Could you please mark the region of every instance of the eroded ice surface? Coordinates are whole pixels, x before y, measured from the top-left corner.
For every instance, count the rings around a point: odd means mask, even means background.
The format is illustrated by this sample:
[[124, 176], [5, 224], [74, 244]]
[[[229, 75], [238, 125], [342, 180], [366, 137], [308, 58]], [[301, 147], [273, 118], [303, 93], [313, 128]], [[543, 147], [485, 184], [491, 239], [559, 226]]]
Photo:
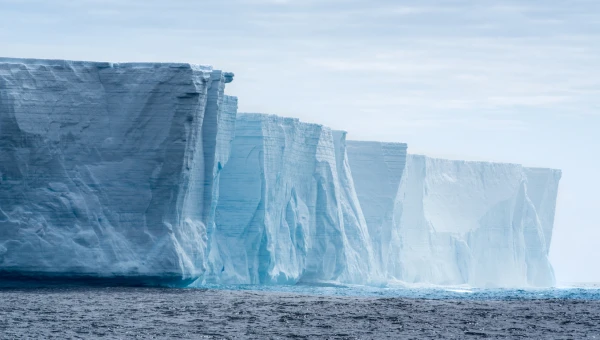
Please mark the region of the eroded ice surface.
[[477, 287], [552, 286], [555, 278], [548, 258], [560, 171], [494, 163], [443, 160], [407, 154], [407, 144], [346, 141], [346, 133], [296, 119], [258, 114], [237, 115], [237, 98], [224, 95], [225, 84], [232, 80], [232, 74], [197, 65], [136, 63], [121, 64], [0, 58], [0, 279], [47, 278], [113, 278], [143, 284], [187, 284], [195, 280], [205, 284], [321, 284], [344, 283], [381, 285], [391, 281], [411, 284], [468, 285]]
[[355, 185], [371, 238], [371, 246], [387, 279], [412, 284], [455, 285], [465, 284], [477, 287], [502, 287], [551, 286], [555, 283], [553, 270], [548, 259], [560, 171], [550, 169], [528, 168], [515, 164], [445, 160], [416, 155], [406, 155], [406, 144], [348, 141], [348, 154]]
[[227, 158], [235, 114], [235, 99], [223, 96], [224, 84], [231, 81], [232, 75], [208, 67], [185, 64], [121, 64], [40, 60], [0, 59], [0, 269], [3, 274], [67, 276], [71, 275], [149, 277], [182, 282], [196, 278], [203, 270], [206, 238], [206, 225], [210, 225], [212, 200], [218, 195], [211, 185], [220, 161]]
[[442, 285], [466, 284], [477, 287], [554, 286], [554, 274], [548, 258], [555, 203], [560, 171], [548, 169], [530, 169], [514, 164], [457, 161], [438, 159], [409, 154], [395, 202], [388, 277], [408, 283], [428, 283]]
[[216, 227], [211, 237], [210, 270], [202, 280], [206, 282], [235, 283], [295, 283], [301, 281], [339, 280], [365, 283], [370, 277], [372, 255], [365, 222], [351, 183], [352, 179], [345, 157], [345, 133], [333, 131], [320, 125], [300, 122], [296, 119], [256, 114], [245, 114], [238, 117], [230, 158], [221, 172], [219, 201], [216, 210]]
[[392, 241], [392, 231], [397, 227], [394, 222], [394, 213], [395, 203], [402, 176], [405, 169], [407, 145], [402, 143], [389, 143], [354, 141], [347, 141], [348, 160], [351, 168], [353, 180], [362, 211], [365, 217], [370, 237], [370, 241], [375, 255], [375, 265], [386, 275], [391, 257], [396, 257], [389, 252], [393, 248]]

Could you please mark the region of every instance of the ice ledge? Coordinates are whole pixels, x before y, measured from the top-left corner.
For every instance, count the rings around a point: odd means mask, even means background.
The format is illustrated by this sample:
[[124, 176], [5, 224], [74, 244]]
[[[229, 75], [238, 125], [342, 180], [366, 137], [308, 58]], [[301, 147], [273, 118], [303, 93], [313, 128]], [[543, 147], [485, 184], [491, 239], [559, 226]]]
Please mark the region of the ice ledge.
[[254, 122], [272, 123], [287, 124], [299, 124], [303, 126], [315, 129], [324, 129], [330, 131], [339, 131], [340, 133], [347, 134], [347, 132], [342, 130], [334, 130], [322, 124], [302, 121], [298, 118], [281, 116], [275, 114], [263, 113], [246, 112], [242, 112], [237, 114], [237, 119], [241, 121]]
[[519, 167], [533, 171], [550, 171], [554, 173], [559, 176], [559, 179], [562, 174], [562, 170], [560, 169], [540, 167], [529, 167], [525, 165], [518, 163], [508, 162], [486, 161], [465, 160], [461, 159], [456, 159], [440, 157], [434, 157], [422, 154], [414, 154], [410, 153], [406, 156], [421, 158], [425, 158], [430, 161], [437, 162], [452, 162], [455, 164], [474, 165], [472, 166], [479, 165], [508, 166], [512, 166]]
[[373, 141], [357, 140], [349, 139], [348, 138], [347, 143], [351, 143], [356, 146], [373, 146], [386, 145], [402, 147], [406, 149], [407, 147], [407, 143], [399, 142], [391, 142]]
[[[50, 66], [57, 67], [88, 66], [100, 68], [175, 68], [190, 69], [196, 71], [202, 71], [206, 72], [215, 71], [213, 66], [200, 64], [188, 63], [153, 62], [127, 62], [123, 63], [115, 62], [83, 61], [55, 59], [16, 58], [5, 57], [0, 57], [0, 64], [20, 64], [28, 66]], [[232, 82], [235, 74], [231, 72], [222, 72], [226, 83]]]

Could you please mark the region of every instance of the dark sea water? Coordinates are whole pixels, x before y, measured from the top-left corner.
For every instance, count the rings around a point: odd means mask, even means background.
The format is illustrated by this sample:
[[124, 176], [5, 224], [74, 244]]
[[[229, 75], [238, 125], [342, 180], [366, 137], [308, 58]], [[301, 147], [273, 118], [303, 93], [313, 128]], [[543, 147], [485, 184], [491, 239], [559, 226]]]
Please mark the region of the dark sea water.
[[93, 338], [116, 339], [403, 339], [600, 339], [600, 288], [576, 288], [533, 290], [476, 290], [464, 288], [441, 289], [437, 288], [366, 287], [322, 285], [318, 286], [216, 286], [182, 289], [154, 288], [69, 287], [0, 288], [0, 339], [84, 339]]

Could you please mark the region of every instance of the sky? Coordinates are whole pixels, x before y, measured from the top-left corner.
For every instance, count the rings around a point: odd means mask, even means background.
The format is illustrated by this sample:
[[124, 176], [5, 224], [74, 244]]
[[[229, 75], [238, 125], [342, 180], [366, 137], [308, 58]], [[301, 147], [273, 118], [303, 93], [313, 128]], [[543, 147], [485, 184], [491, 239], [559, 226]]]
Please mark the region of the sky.
[[600, 225], [594, 211], [600, 207], [600, 0], [459, 1], [427, 0], [412, 1], [356, 0], [226, 0], [212, 1], [162, 0], [0, 0], [0, 56], [108, 61], [148, 61], [204, 63], [237, 74], [226, 92], [239, 97], [239, 112], [262, 112], [294, 117], [348, 131], [348, 139], [408, 142], [410, 152], [445, 158], [519, 163], [529, 166], [557, 168], [563, 170], [550, 255], [558, 282], [600, 282]]

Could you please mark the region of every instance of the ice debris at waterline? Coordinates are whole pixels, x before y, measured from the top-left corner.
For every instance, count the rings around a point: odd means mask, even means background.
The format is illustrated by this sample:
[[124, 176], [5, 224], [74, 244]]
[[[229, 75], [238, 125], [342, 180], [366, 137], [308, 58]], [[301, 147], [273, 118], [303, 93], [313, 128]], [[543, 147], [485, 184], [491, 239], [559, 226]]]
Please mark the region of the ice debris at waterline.
[[527, 168], [519, 165], [443, 160], [407, 154], [407, 144], [346, 141], [346, 133], [296, 119], [258, 114], [237, 114], [237, 98], [225, 95], [225, 84], [233, 80], [233, 74], [191, 64], [145, 63], [108, 63], [0, 58], [0, 281], [83, 282], [131, 285], [246, 284], [282, 284], [331, 282], [380, 285], [390, 281], [423, 284], [489, 287], [553, 286], [555, 277], [548, 258], [560, 170]]

